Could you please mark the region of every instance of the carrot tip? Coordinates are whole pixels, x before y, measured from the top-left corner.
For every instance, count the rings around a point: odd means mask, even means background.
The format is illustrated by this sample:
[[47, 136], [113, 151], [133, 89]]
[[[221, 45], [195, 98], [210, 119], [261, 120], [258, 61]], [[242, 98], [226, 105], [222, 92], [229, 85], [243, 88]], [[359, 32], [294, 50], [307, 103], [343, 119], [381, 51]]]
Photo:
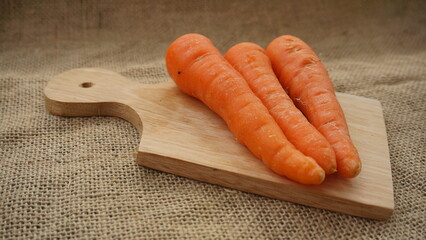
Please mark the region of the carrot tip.
[[357, 176], [361, 171], [361, 162], [359, 161], [351, 164], [356, 164], [356, 166], [354, 166], [351, 168], [343, 168], [337, 172], [340, 174], [340, 175], [346, 178], [353, 178]]
[[320, 184], [325, 180], [325, 176], [326, 176], [324, 171], [323, 170], [320, 174], [320, 180], [318, 184]]
[[313, 171], [315, 171], [316, 179], [311, 182], [310, 184], [318, 185], [322, 183], [325, 179], [326, 175], [325, 171], [321, 168], [320, 167], [315, 170]]
[[360, 171], [361, 173], [362, 165], [361, 161], [360, 161], [357, 169], [354, 175], [355, 178], [358, 174], [359, 176]]
[[330, 174], [332, 174], [338, 171], [337, 170], [336, 168], [332, 168], [329, 173]]

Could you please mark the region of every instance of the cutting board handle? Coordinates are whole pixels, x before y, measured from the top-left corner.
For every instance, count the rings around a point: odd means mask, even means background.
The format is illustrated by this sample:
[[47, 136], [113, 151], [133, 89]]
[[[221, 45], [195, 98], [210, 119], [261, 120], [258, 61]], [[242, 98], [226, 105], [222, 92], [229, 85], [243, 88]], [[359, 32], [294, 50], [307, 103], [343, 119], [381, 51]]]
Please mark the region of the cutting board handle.
[[61, 73], [53, 78], [44, 89], [46, 108], [53, 114], [63, 116], [114, 116], [122, 118], [132, 123], [138, 129], [141, 134], [142, 130], [142, 122], [141, 117], [132, 105], [132, 102], [138, 102], [143, 105], [143, 101], [139, 101], [143, 92], [139, 91], [138, 94], [131, 92], [133, 88], [141, 89], [142, 84], [130, 80], [115, 72], [103, 69], [93, 68], [81, 68], [79, 69], [74, 69]]

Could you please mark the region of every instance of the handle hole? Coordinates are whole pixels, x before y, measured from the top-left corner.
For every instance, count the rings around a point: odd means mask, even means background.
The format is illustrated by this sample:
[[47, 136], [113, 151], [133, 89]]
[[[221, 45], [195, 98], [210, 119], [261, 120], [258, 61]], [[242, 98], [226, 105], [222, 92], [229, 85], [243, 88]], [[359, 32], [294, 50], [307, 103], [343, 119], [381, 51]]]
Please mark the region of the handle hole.
[[93, 86], [94, 84], [91, 82], [85, 82], [81, 84], [80, 83], [80, 87], [85, 88], [89, 88]]

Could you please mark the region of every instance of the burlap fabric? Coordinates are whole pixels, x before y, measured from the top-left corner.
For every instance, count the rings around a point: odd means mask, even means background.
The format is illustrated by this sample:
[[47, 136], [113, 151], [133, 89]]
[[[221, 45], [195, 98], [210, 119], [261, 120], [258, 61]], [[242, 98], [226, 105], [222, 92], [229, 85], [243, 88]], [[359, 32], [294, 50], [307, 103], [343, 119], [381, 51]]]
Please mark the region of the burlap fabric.
[[[0, 207], [0, 236], [5, 239], [62, 239], [66, 238], [89, 239], [244, 239], [425, 239], [426, 207], [426, 168], [425, 164], [426, 130], [426, 36], [425, 1], [155, 1], [27, 1], [1, 0], [0, 5]], [[293, 34], [305, 40], [315, 49], [328, 68], [337, 91], [378, 99], [383, 105], [391, 158], [395, 195], [395, 212], [389, 221], [375, 221], [308, 207], [232, 190], [137, 166], [133, 158], [140, 137], [134, 127], [126, 121], [111, 117], [81, 117], [69, 118], [50, 115], [45, 109], [42, 91], [47, 82], [55, 75], [69, 69], [81, 67], [100, 67], [116, 71], [138, 82], [149, 83], [170, 81], [165, 68], [164, 56], [167, 45], [180, 35], [194, 31], [208, 36], [223, 53], [234, 44], [244, 41], [253, 41], [265, 47], [273, 38], [283, 34]]]

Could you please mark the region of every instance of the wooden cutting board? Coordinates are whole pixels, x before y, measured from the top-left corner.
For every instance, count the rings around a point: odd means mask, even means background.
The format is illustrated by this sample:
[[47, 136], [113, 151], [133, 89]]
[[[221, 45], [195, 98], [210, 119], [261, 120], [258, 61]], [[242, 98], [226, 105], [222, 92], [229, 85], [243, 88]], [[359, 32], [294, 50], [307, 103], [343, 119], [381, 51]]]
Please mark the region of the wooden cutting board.
[[318, 186], [309, 186], [298, 184], [275, 174], [268, 169], [242, 145], [238, 143], [221, 118], [209, 109], [201, 102], [184, 94], [171, 82], [156, 84], [142, 84], [129, 80], [117, 73], [103, 69], [86, 68], [71, 70], [58, 75], [48, 83], [44, 91], [47, 109], [54, 114], [62, 116], [97, 116], [104, 115], [120, 117], [132, 123], [141, 132], [141, 140], [138, 150], [137, 163], [147, 167], [206, 182], [287, 201], [362, 217], [385, 220], [391, 216], [394, 206], [392, 179], [386, 131], [380, 101], [341, 93], [337, 94], [347, 119], [353, 141], [359, 151], [363, 164], [363, 169], [359, 176], [353, 179], [345, 179], [336, 175], [328, 176], [324, 183]]

